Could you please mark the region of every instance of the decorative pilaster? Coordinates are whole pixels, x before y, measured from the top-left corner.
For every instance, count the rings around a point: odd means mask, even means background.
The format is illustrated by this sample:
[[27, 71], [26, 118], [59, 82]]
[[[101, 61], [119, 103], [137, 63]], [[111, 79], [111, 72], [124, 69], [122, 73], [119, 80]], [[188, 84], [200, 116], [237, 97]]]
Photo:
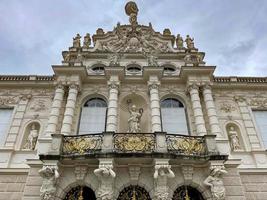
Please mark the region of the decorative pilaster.
[[153, 132], [161, 132], [162, 130], [161, 125], [160, 108], [159, 90], [160, 81], [149, 81], [148, 84], [149, 91], [150, 97], [151, 116], [152, 133]]
[[203, 87], [203, 95], [207, 111], [208, 118], [210, 127], [210, 131], [212, 135], [216, 135], [221, 136], [221, 130], [219, 124], [218, 118], [216, 112], [216, 110], [214, 102], [212, 95], [211, 86], [207, 84]]
[[114, 81], [112, 80], [108, 82], [109, 92], [108, 106], [107, 121], [106, 131], [109, 132], [116, 132], [117, 130], [117, 123], [118, 107], [118, 103], [119, 85], [119, 81]]
[[116, 176], [115, 172], [113, 170], [113, 159], [99, 159], [99, 168], [95, 170], [94, 169], [94, 173], [98, 178], [100, 183], [99, 184], [98, 190], [97, 193], [97, 199], [100, 200], [113, 200], [114, 188], [114, 180]]
[[75, 109], [78, 92], [78, 86], [75, 84], [71, 84], [69, 87], [69, 91], [67, 101], [65, 110], [64, 115], [61, 131], [61, 134], [68, 135], [72, 134], [71, 133], [72, 125], [73, 121], [74, 111]]
[[48, 121], [47, 127], [45, 133], [46, 136], [51, 136], [51, 134], [55, 134], [57, 129], [58, 121], [59, 121], [60, 109], [61, 109], [64, 96], [64, 87], [62, 84], [58, 84], [56, 87], [54, 98], [53, 100], [51, 109]]
[[152, 199], [159, 200], [168, 200], [169, 198], [169, 194], [168, 179], [170, 178], [174, 178], [175, 176], [174, 172], [171, 169], [171, 165], [169, 165], [169, 160], [167, 159], [155, 159], [155, 163], [154, 182], [155, 187], [154, 190], [154, 198]]
[[197, 135], [202, 136], [207, 134], [206, 127], [205, 128], [205, 123], [203, 115], [202, 108], [200, 101], [199, 92], [199, 87], [195, 84], [191, 84], [193, 85], [189, 85], [188, 89], [191, 99], [191, 100], [195, 122], [196, 127]]
[[11, 124], [6, 141], [5, 146], [8, 147], [12, 147], [15, 145], [16, 141], [19, 131], [24, 115], [28, 104], [32, 96], [32, 95], [28, 94], [30, 95], [24, 95], [20, 96], [20, 99], [16, 108], [13, 119], [11, 123]]

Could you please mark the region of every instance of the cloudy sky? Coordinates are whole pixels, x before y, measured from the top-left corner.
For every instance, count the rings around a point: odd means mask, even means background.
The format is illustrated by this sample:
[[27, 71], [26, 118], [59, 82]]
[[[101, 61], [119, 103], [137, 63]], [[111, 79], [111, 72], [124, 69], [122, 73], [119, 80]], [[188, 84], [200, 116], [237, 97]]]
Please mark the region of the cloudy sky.
[[[173, 34], [179, 33], [183, 36], [189, 34], [195, 38], [196, 47], [200, 50], [206, 52], [205, 60], [208, 64], [217, 66], [215, 74], [226, 76], [234, 75], [245, 76], [267, 76], [267, 0], [203, 0], [199, 1], [195, 0], [136, 0], [139, 8], [138, 22], [145, 25], [151, 22], [155, 30], [162, 32], [164, 28], [170, 28]], [[101, 27], [105, 30], [112, 30], [118, 21], [122, 24], [128, 23], [128, 16], [125, 15], [124, 6], [127, 1], [123, 0], [47, 0], [43, 1], [39, 0], [0, 0], [0, 74], [52, 74], [51, 64], [60, 64], [62, 59], [61, 54], [62, 50], [66, 50], [72, 44], [72, 37], [77, 33], [84, 35], [88, 32], [93, 34], [97, 28]]]

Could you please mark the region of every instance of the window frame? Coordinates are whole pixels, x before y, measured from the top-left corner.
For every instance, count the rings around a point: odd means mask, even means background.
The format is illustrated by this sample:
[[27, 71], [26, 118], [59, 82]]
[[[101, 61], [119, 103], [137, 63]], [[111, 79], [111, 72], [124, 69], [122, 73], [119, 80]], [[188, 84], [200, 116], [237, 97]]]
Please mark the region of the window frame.
[[[85, 106], [85, 104], [89, 101], [93, 99], [99, 99], [103, 100], [106, 104], [107, 105], [106, 108], [105, 112], [104, 129], [102, 132], [106, 132], [107, 122], [108, 105], [108, 103], [105, 97], [101, 96], [91, 96], [93, 97], [86, 98], [86, 100], [81, 104], [82, 106], [80, 107], [79, 118], [77, 125], [77, 130], [76, 135], [82, 135], [92, 134], [94, 133], [80, 134], [79, 134], [80, 130], [80, 126], [82, 114], [82, 110]], [[100, 133], [96, 133], [94, 134], [98, 134]]]
[[[173, 99], [177, 101], [183, 106], [184, 110], [185, 117], [187, 130], [187, 135], [186, 133], [185, 136], [191, 136], [191, 129], [189, 120], [188, 115], [187, 107], [185, 103], [183, 103], [185, 102], [179, 99], [181, 98], [170, 96], [166, 96], [160, 100], [160, 112], [161, 126], [161, 130], [162, 132], [166, 132], [167, 134], [182, 135], [183, 135], [185, 134], [173, 133], [169, 133], [165, 131], [164, 130], [162, 110], [162, 105], [161, 107], [162, 102], [168, 99]], [[178, 106], [177, 108], [179, 108]]]

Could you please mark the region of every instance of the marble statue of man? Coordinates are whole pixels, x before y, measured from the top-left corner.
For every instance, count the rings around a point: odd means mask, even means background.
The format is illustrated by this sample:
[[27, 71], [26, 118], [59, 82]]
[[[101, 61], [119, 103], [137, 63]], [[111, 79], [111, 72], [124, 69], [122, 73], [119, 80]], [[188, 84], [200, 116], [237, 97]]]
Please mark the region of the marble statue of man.
[[213, 166], [211, 169], [210, 175], [204, 180], [204, 184], [210, 187], [211, 188], [211, 192], [212, 194], [213, 200], [225, 200], [225, 189], [222, 178], [222, 175], [227, 173], [227, 172], [224, 167], [225, 166]]
[[80, 48], [81, 44], [80, 46], [80, 41], [81, 37], [78, 33], [73, 39], [73, 47], [78, 48]]
[[56, 191], [56, 184], [58, 177], [59, 179], [59, 174], [57, 170], [57, 167], [53, 166], [42, 166], [44, 167], [40, 170], [39, 171], [40, 176], [43, 178], [43, 183], [40, 190], [40, 195], [42, 200], [54, 200], [54, 195]]
[[239, 140], [237, 132], [233, 126], [230, 126], [228, 134], [229, 134], [231, 147], [233, 151], [240, 149], [241, 149], [241, 147], [239, 141]]
[[171, 170], [171, 166], [169, 165], [156, 165], [155, 168], [154, 176], [155, 186], [155, 199], [158, 200], [166, 200], [168, 199], [169, 191], [168, 191], [169, 189], [167, 183], [168, 185], [168, 179], [170, 178], [174, 178], [175, 176], [174, 172]]
[[116, 175], [112, 168], [113, 168], [112, 165], [103, 165], [96, 169], [94, 171], [95, 175], [99, 178], [100, 184], [100, 186], [98, 190], [98, 196], [99, 200], [113, 200], [113, 185], [114, 179], [116, 176]]
[[128, 120], [128, 131], [126, 132], [131, 133], [139, 133], [141, 132], [140, 123], [143, 112], [143, 109], [139, 109], [139, 111], [136, 106], [135, 104], [134, 106], [134, 104], [130, 106], [130, 101], [126, 102], [128, 103], [128, 110], [130, 114], [130, 116]]
[[38, 131], [35, 126], [35, 124], [32, 124], [31, 129], [25, 144], [24, 147], [24, 149], [34, 150], [37, 142], [38, 135]]
[[187, 45], [187, 48], [190, 49], [195, 49], [194, 42], [194, 38], [192, 38], [188, 35], [187, 34], [185, 41]]
[[88, 33], [84, 36], [83, 47], [89, 48], [91, 44], [91, 38], [89, 33]]

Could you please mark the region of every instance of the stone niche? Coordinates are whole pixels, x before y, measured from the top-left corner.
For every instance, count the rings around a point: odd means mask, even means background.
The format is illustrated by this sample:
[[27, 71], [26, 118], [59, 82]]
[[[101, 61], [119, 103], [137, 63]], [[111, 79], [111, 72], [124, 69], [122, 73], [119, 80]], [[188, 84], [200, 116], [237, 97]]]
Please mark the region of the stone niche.
[[234, 151], [244, 150], [244, 144], [241, 132], [239, 126], [237, 124], [230, 122], [231, 123], [227, 123], [226, 128], [227, 133], [229, 140], [231, 150]]
[[25, 129], [24, 130], [24, 135], [22, 145], [22, 149], [31, 151], [36, 149], [37, 140], [40, 132], [40, 123], [35, 121], [26, 125]]
[[[141, 132], [143, 133], [147, 133], [151, 132], [151, 127], [149, 121], [149, 113], [150, 113], [147, 102], [141, 95], [135, 94], [132, 94], [125, 96], [120, 100], [119, 107], [119, 121], [118, 132], [125, 133], [128, 131], [128, 120], [130, 116], [129, 110], [129, 106], [134, 105], [136, 106], [137, 110], [142, 109], [143, 109], [143, 111], [140, 124]], [[129, 101], [131, 102], [129, 105]]]

